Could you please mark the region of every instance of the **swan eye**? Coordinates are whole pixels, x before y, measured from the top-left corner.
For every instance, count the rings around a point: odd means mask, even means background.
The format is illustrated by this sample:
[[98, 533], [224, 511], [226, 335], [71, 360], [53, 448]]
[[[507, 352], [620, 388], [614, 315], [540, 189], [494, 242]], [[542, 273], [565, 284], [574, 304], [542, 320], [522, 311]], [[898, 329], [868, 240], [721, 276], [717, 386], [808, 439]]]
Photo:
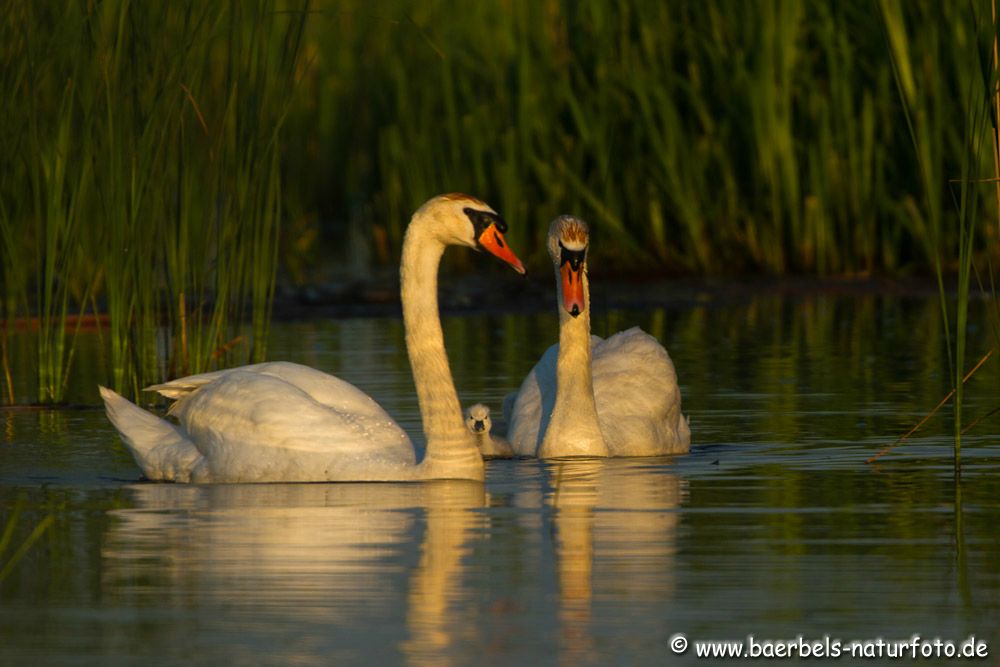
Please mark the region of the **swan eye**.
[[462, 210], [469, 218], [474, 227], [476, 239], [480, 237], [491, 224], [502, 234], [507, 232], [507, 224], [498, 214], [487, 211], [483, 211], [469, 207], [467, 207]]
[[559, 241], [560, 255], [560, 265], [568, 263], [573, 271], [578, 271], [586, 258], [586, 247], [582, 250], [569, 250]]

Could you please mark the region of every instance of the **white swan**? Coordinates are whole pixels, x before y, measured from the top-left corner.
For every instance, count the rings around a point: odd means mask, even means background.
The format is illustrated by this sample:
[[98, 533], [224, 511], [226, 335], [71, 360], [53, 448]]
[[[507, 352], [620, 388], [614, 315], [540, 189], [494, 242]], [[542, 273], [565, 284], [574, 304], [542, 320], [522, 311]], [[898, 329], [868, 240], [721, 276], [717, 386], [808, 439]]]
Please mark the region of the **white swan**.
[[511, 458], [515, 455], [509, 443], [505, 438], [492, 434], [492, 421], [489, 407], [478, 402], [466, 409], [466, 424], [476, 441], [483, 458]]
[[525, 379], [518, 393], [504, 400], [509, 426], [507, 437], [517, 455], [545, 458], [583, 456], [645, 456], [684, 453], [690, 448], [690, 426], [681, 413], [681, 398], [674, 367], [666, 350], [652, 337], [636, 327], [604, 339], [591, 335], [587, 265], [589, 234], [586, 222], [571, 216], [561, 216], [551, 223], [547, 247], [555, 265], [560, 323], [560, 342], [550, 347]]
[[299, 364], [281, 362], [265, 363], [187, 377], [149, 388], [176, 400], [169, 412], [179, 420], [178, 426], [140, 408], [109, 389], [100, 387], [107, 414], [148, 479], [187, 482], [351, 481], [399, 481], [442, 478], [483, 480], [483, 460], [464, 422], [445, 351], [437, 300], [437, 270], [447, 244], [485, 249], [523, 273], [524, 267], [503, 240], [506, 224], [487, 204], [467, 195], [451, 194], [432, 198], [415, 212], [404, 236], [401, 267], [401, 295], [407, 346], [427, 442], [425, 457], [419, 464], [408, 436], [371, 397], [345, 381]]

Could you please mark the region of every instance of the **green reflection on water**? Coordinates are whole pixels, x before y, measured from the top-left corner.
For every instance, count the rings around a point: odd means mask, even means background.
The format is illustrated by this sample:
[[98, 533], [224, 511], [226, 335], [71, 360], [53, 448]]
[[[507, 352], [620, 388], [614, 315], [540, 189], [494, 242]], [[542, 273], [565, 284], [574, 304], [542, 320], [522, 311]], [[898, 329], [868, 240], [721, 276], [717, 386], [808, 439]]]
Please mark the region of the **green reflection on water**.
[[[213, 487], [130, 484], [139, 474], [100, 411], [0, 412], [0, 527], [22, 493], [28, 499], [13, 540], [18, 543], [49, 514], [54, 523], [0, 587], [0, 663], [31, 655], [152, 657], [318, 662], [327, 659], [465, 663], [485, 657], [501, 661], [654, 661], [668, 658], [667, 637], [680, 630], [702, 638], [836, 633], [847, 638], [978, 635], [1000, 646], [1000, 470], [995, 420], [986, 420], [971, 434], [961, 481], [952, 472], [949, 416], [945, 412], [876, 467], [863, 464], [866, 457], [907, 429], [947, 392], [943, 341], [936, 301], [875, 296], [760, 297], [743, 303], [704, 302], [694, 307], [599, 313], [593, 324], [601, 336], [637, 324], [664, 341], [676, 363], [695, 441], [692, 455], [675, 459], [540, 464], [534, 461], [492, 462], [485, 486], [381, 485], [280, 485]], [[273, 355], [334, 372], [371, 393], [419, 439], [420, 424], [398, 319], [283, 323], [273, 328]], [[444, 318], [449, 354], [463, 403], [486, 401], [496, 409], [556, 337], [554, 313]], [[987, 364], [969, 384], [968, 413], [986, 412], [997, 404], [998, 370]], [[79, 385], [73, 400], [95, 402], [91, 387]], [[986, 331], [973, 331], [973, 347], [985, 345]]]

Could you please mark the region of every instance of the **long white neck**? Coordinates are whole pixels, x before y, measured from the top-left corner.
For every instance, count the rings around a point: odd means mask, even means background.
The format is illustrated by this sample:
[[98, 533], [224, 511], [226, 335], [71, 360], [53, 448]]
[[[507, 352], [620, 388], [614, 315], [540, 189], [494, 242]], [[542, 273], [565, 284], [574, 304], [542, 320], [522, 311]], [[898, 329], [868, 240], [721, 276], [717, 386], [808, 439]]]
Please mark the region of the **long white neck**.
[[[560, 336], [556, 375], [557, 379], [556, 398], [553, 412], [538, 452], [539, 458], [578, 456], [609, 456], [609, 451], [599, 426], [593, 388], [591, 351], [589, 282], [586, 273], [582, 272], [584, 295], [584, 310], [578, 317], [572, 317], [562, 306], [559, 298]], [[560, 279], [557, 271], [557, 295], [560, 288]]]
[[437, 276], [445, 245], [434, 233], [433, 221], [417, 213], [408, 227], [403, 244], [401, 270], [401, 294], [407, 349], [417, 393], [427, 445], [424, 458], [419, 466], [418, 477], [484, 480], [484, 465], [476, 444], [464, 423], [445, 349], [438, 307]]

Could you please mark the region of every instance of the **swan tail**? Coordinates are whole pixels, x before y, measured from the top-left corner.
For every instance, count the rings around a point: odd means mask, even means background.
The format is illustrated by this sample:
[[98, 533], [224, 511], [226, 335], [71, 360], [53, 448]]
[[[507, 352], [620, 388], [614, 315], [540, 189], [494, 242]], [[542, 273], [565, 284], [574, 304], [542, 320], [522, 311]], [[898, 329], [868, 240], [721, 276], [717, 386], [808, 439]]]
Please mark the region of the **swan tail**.
[[146, 477], [150, 480], [188, 482], [194, 469], [204, 458], [194, 445], [177, 426], [141, 408], [110, 389], [99, 386], [100, 393], [105, 405], [106, 414], [119, 433], [122, 439]]

